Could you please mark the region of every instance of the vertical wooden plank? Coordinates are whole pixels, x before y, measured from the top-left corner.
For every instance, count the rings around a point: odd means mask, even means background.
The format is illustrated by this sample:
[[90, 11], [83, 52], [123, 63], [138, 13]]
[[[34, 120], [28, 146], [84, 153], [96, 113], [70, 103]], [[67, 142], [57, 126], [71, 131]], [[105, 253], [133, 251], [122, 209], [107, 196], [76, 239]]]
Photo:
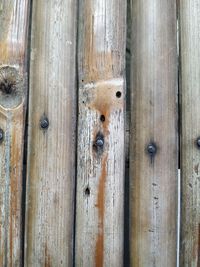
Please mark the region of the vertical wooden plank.
[[131, 91], [132, 95], [131, 100], [131, 139], [130, 168], [130, 228], [131, 236], [130, 240], [131, 246], [131, 266], [153, 267], [176, 267], [176, 225], [177, 193], [177, 174], [178, 170], [177, 157], [177, 59], [176, 36], [176, 1], [172, 0], [132, 0], [132, 45], [132, 50]]
[[100, 1], [96, 0], [80, 0], [79, 5], [79, 67], [79, 108], [78, 131], [77, 197], [75, 266], [123, 266], [123, 214], [124, 180], [124, 112], [125, 90], [124, 67], [125, 69], [125, 47], [126, 1], [120, 0], [104, 0]]
[[27, 61], [26, 56], [29, 0], [24, 0], [0, 1], [0, 2], [0, 90], [0, 186], [0, 266], [21, 266], [21, 253], [22, 245], [21, 228], [22, 218], [21, 214], [22, 180], [23, 146], [24, 123], [26, 106], [27, 81]]
[[45, 1], [35, 0], [33, 4], [31, 51], [30, 84], [29, 133], [28, 143], [27, 198], [26, 237], [25, 248], [25, 266], [72, 266], [73, 234], [73, 209], [75, 173], [75, 147], [76, 105], [75, 70], [76, 30], [76, 1], [70, 0], [55, 0]]
[[180, 79], [181, 83], [181, 162], [182, 193], [181, 212], [181, 231], [180, 254], [180, 266], [186, 267], [200, 267], [200, 153], [199, 149], [200, 145], [197, 144], [197, 141], [200, 136], [200, 107], [199, 103], [200, 97], [200, 61], [199, 63], [200, 55], [200, 4], [198, 0], [182, 0], [180, 3], [180, 43], [181, 47], [180, 51], [181, 65]]

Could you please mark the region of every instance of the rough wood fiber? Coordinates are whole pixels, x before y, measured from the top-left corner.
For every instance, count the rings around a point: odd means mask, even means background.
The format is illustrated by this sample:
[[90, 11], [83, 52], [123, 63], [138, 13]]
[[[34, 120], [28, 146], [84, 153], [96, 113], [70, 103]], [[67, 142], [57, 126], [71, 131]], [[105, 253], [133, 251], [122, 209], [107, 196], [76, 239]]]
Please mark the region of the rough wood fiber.
[[181, 127], [181, 165], [182, 185], [181, 228], [180, 257], [180, 266], [185, 267], [200, 267], [200, 151], [196, 144], [197, 137], [200, 137], [200, 106], [199, 102], [200, 98], [200, 45], [200, 2], [197, 0], [180, 0], [180, 46], [181, 70], [180, 74], [181, 88]]
[[[177, 172], [178, 168], [177, 161], [177, 62], [176, 39], [176, 1], [172, 0], [132, 0], [132, 53], [131, 88], [132, 92], [131, 103], [131, 129], [130, 178], [130, 226], [131, 266], [144, 267], [176, 267], [176, 228], [177, 190]], [[151, 143], [157, 147], [157, 153], [152, 157], [147, 151], [147, 146]]]
[[[33, 5], [31, 49], [30, 95], [28, 153], [27, 190], [26, 234], [25, 251], [25, 266], [72, 266], [73, 234], [73, 217], [75, 170], [75, 145], [76, 103], [75, 68], [76, 32], [76, 1], [70, 0], [54, 0], [46, 1], [34, 0]], [[46, 116], [49, 121], [49, 129], [40, 129], [40, 120]]]
[[[79, 69], [79, 108], [78, 131], [78, 149], [77, 194], [75, 265], [88, 267], [93, 266], [123, 266], [123, 220], [124, 186], [124, 158], [125, 154], [124, 137], [124, 112], [125, 90], [124, 70], [125, 66], [125, 45], [126, 1], [120, 0], [81, 0], [79, 3]], [[104, 143], [103, 146], [98, 146], [95, 141]]]
[[0, 141], [0, 266], [21, 266], [21, 248], [22, 250], [21, 225], [22, 220], [21, 213], [22, 181], [23, 146], [24, 122], [25, 117], [26, 95], [27, 90], [26, 85], [27, 70], [26, 59], [27, 36], [29, 4], [29, 0], [2, 0], [0, 3], [0, 88], [0, 129], [3, 130], [3, 140]]

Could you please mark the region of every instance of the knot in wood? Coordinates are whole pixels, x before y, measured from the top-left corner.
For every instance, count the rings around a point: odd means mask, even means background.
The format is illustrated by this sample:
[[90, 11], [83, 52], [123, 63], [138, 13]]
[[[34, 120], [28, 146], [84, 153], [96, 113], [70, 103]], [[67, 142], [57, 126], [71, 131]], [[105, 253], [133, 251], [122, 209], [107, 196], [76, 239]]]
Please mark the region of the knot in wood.
[[1, 66], [0, 69], [0, 105], [1, 105], [6, 108], [13, 108], [19, 105], [22, 101], [22, 97], [24, 93], [24, 89], [25, 87], [23, 78], [19, 73], [19, 72], [15, 67], [9, 66]]

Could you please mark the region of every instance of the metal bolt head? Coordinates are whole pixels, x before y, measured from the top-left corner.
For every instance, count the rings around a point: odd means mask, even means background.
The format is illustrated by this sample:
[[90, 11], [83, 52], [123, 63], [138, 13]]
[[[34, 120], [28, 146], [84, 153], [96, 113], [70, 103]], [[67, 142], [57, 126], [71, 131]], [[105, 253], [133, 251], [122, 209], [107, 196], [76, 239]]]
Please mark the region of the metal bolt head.
[[156, 153], [157, 149], [155, 144], [150, 143], [147, 148], [148, 153], [152, 156], [153, 155]]
[[200, 137], [198, 137], [196, 141], [196, 144], [199, 149], [200, 149]]
[[47, 129], [49, 126], [49, 121], [47, 117], [43, 117], [40, 121], [40, 125], [42, 129]]
[[4, 133], [2, 129], [0, 129], [0, 142], [2, 142], [4, 138]]
[[95, 143], [97, 147], [102, 148], [104, 144], [104, 142], [103, 138], [99, 137], [98, 136]]

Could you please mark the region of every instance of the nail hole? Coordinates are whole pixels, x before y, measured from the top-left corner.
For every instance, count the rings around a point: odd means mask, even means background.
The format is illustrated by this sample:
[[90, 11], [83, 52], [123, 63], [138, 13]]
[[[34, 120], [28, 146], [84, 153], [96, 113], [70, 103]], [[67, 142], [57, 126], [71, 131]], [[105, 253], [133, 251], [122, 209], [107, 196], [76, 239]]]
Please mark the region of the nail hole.
[[100, 121], [104, 122], [105, 120], [105, 116], [103, 115], [100, 116]]
[[88, 186], [85, 190], [85, 195], [88, 196], [90, 195], [90, 188]]
[[119, 98], [121, 97], [122, 93], [119, 91], [116, 92], [116, 97]]

